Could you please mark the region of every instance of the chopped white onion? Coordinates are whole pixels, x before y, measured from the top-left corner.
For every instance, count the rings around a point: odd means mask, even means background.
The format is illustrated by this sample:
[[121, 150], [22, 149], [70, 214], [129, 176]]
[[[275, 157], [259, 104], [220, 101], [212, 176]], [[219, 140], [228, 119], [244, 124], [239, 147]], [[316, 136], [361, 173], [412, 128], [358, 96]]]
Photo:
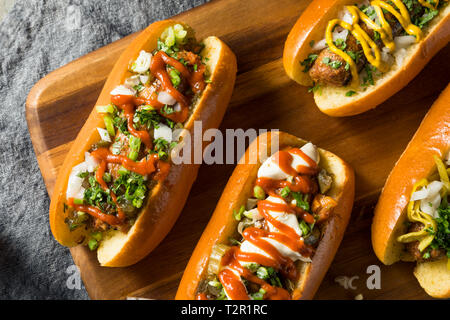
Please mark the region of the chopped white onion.
[[406, 57], [406, 49], [402, 48], [399, 48], [395, 53], [395, 57], [397, 64], [397, 65], [401, 66], [402, 65], [404, 60]]
[[99, 164], [99, 163], [89, 152], [85, 152], [85, 161], [88, 173], [89, 172], [93, 172], [95, 169]]
[[317, 163], [319, 163], [320, 159], [320, 155], [318, 151], [316, 146], [310, 142], [308, 142], [299, 149], [303, 152], [310, 158]]
[[419, 190], [414, 192], [411, 196], [410, 201], [414, 201], [421, 200], [426, 198], [428, 194], [428, 190], [425, 188], [423, 188]]
[[420, 201], [420, 210], [425, 213], [433, 217], [434, 218], [438, 218], [439, 216], [438, 210], [437, 210], [440, 205], [441, 201], [441, 197], [439, 193], [434, 196], [435, 197], [429, 198], [427, 198]]
[[343, 16], [342, 17], [342, 21], [343, 21], [349, 24], [353, 24], [353, 17], [350, 12], [346, 9], [345, 8], [345, 12]]
[[182, 110], [181, 105], [179, 102], [177, 102], [174, 107], [174, 111], [176, 112], [180, 112]]
[[440, 192], [444, 184], [440, 181], [434, 181], [419, 190], [414, 192], [411, 196], [410, 201], [420, 201], [420, 210], [425, 213], [433, 217], [433, 218], [437, 218], [439, 214], [438, 213], [437, 208], [440, 206], [441, 200]]
[[135, 90], [131, 87], [127, 85], [120, 85], [116, 87], [109, 93], [112, 95], [133, 95], [133, 97], [136, 93], [136, 90]]
[[97, 128], [97, 129], [102, 140], [108, 142], [112, 142], [111, 139], [111, 138], [107, 130], [102, 128]]
[[81, 173], [88, 171], [87, 165], [85, 161], [73, 167], [71, 172], [69, 176], [68, 184], [66, 192], [66, 198], [83, 198], [84, 190], [82, 186], [83, 179], [77, 176]]
[[133, 86], [139, 85], [140, 81], [140, 77], [137, 75], [133, 75], [125, 80], [124, 84], [130, 87], [135, 87]]
[[259, 200], [255, 198], [248, 198], [247, 201], [246, 206], [246, 210], [250, 210], [254, 208], [255, 208], [256, 205]]
[[337, 32], [339, 31], [335, 31], [332, 33], [333, 39], [333, 41], [340, 39], [344, 41], [346, 41], [349, 31], [346, 29], [342, 29], [344, 30]]
[[144, 73], [149, 70], [152, 58], [152, 54], [148, 53], [143, 50], [142, 50], [139, 55], [135, 62], [132, 66], [132, 71], [139, 73]]
[[154, 129], [154, 137], [155, 139], [162, 138], [168, 142], [172, 142], [172, 132], [171, 128], [164, 124], [160, 123], [159, 123], [157, 128]]
[[394, 40], [396, 48], [400, 49], [409, 47], [412, 44], [416, 42], [416, 38], [414, 36], [408, 35], [404, 35], [406, 36], [400, 36], [394, 37]]
[[167, 92], [165, 91], [160, 91], [158, 94], [158, 95], [157, 99], [160, 103], [169, 105], [173, 105], [177, 102], [175, 98]]
[[437, 193], [438, 195], [441, 189], [442, 189], [443, 183], [439, 181], [433, 181], [426, 186], [417, 191], [414, 192], [411, 196], [411, 197], [410, 201], [413, 201], [420, 200], [428, 198], [433, 198]]
[[382, 61], [389, 65], [392, 65], [394, 63], [394, 59], [392, 55], [384, 50], [382, 50], [381, 53], [381, 57]]
[[323, 39], [319, 41], [312, 46], [312, 50], [315, 51], [320, 51], [326, 48], [327, 45], [326, 40], [327, 39]]
[[147, 75], [139, 75], [139, 80], [140, 78], [141, 83], [145, 85], [149, 80], [150, 77]]

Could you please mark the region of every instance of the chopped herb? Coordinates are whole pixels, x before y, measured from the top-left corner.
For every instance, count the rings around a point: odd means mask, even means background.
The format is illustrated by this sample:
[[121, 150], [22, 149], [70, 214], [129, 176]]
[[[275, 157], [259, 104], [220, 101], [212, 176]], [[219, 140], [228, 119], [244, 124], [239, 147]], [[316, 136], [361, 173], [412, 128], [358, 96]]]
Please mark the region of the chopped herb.
[[287, 186], [285, 187], [281, 190], [280, 195], [284, 198], [288, 197], [291, 191], [289, 187]]
[[439, 217], [435, 219], [437, 227], [437, 229], [434, 233], [432, 230], [427, 230], [430, 234], [434, 234], [435, 236], [431, 244], [432, 249], [444, 249], [446, 252], [448, 257], [450, 258], [450, 206], [443, 201], [438, 209]]
[[161, 110], [162, 113], [166, 115], [169, 115], [174, 113], [174, 108], [166, 104], [166, 106], [165, 104]]
[[317, 54], [309, 54], [307, 58], [301, 62], [301, 65], [304, 67], [303, 72], [308, 72], [314, 63], [318, 56]]
[[137, 91], [138, 92], [142, 91], [145, 87], [140, 83], [141, 84], [138, 84], [134, 86], [133, 85], [133, 89]]
[[141, 208], [147, 192], [147, 187], [143, 176], [134, 172], [129, 171], [125, 171], [120, 174], [119, 178], [115, 180], [112, 187], [112, 191], [117, 195], [118, 202], [122, 204], [127, 203], [132, 204], [133, 207], [137, 208]]
[[310, 210], [310, 206], [308, 200], [308, 196], [307, 194], [303, 195], [302, 193], [298, 192], [291, 192], [292, 197], [296, 200], [296, 206], [303, 209], [304, 210], [309, 212]]
[[344, 50], [346, 49], [347, 45], [344, 39], [337, 39], [334, 43], [339, 49]]
[[153, 153], [158, 153], [158, 155], [159, 159], [163, 160], [167, 160], [168, 159], [168, 155], [171, 149], [176, 146], [177, 142], [174, 142], [170, 143], [166, 140], [162, 138], [159, 138], [154, 141], [154, 148]]

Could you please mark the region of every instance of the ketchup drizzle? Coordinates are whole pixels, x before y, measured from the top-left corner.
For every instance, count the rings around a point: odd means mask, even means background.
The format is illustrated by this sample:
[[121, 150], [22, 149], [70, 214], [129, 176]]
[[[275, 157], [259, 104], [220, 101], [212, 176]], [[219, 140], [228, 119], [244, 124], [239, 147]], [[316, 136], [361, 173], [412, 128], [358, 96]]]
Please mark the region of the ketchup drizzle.
[[[259, 200], [257, 206], [258, 210], [265, 220], [274, 226], [279, 232], [271, 232], [267, 230], [254, 227], [246, 228], [242, 234], [243, 238], [267, 253], [270, 257], [254, 253], [242, 252], [238, 246], [231, 247], [222, 258], [221, 263], [222, 268], [218, 276], [230, 299], [248, 300], [249, 296], [244, 285], [240, 279], [242, 277], [261, 286], [267, 292], [263, 295], [265, 299], [281, 299], [286, 300], [292, 298], [286, 289], [273, 286], [259, 278], [246, 268], [240, 265], [239, 261], [252, 262], [273, 268], [278, 271], [286, 278], [294, 281], [299, 277], [293, 260], [288, 257], [284, 257], [275, 247], [263, 238], [273, 239], [305, 257], [311, 257], [314, 252], [313, 247], [304, 243], [303, 238], [298, 235], [294, 229], [271, 216], [268, 211], [283, 212], [300, 215], [306, 222], [311, 223], [315, 221], [312, 215], [300, 208], [285, 202], [277, 203], [266, 200]], [[293, 191], [311, 194], [317, 192], [317, 186], [311, 176], [318, 174], [318, 164], [298, 148], [293, 148], [285, 151], [278, 151], [273, 158], [278, 164], [281, 170], [294, 177], [293, 183], [283, 180], [276, 180], [268, 178], [258, 178], [255, 184], [262, 187], [269, 196], [281, 198], [275, 190], [288, 186]], [[309, 165], [292, 168], [293, 154], [300, 156]], [[205, 298], [198, 294], [197, 298]], [[235, 273], [239, 273], [239, 278]]]
[[[127, 95], [111, 95], [111, 102], [119, 108], [124, 111], [124, 115], [127, 120], [127, 127], [130, 134], [138, 138], [143, 142], [147, 149], [152, 149], [153, 145], [148, 131], [135, 129], [133, 121], [135, 112], [135, 107], [139, 105], [146, 104], [150, 105], [156, 109], [160, 114], [169, 119], [176, 122], [184, 122], [188, 118], [190, 100], [180, 92], [173, 86], [169, 75], [166, 70], [166, 65], [170, 65], [181, 73], [184, 78], [188, 81], [194, 93], [200, 93], [205, 87], [203, 76], [205, 69], [204, 65], [199, 66], [196, 70], [191, 73], [186, 66], [177, 60], [169, 56], [164, 51], [159, 51], [152, 59], [150, 67], [151, 72], [161, 83], [162, 90], [167, 92], [177, 100], [181, 107], [180, 111], [167, 114], [161, 109], [165, 106], [157, 100], [157, 94], [155, 93], [148, 99]], [[150, 174], [157, 170], [154, 179], [160, 181], [165, 180], [171, 164], [159, 161], [157, 154], [148, 159], [144, 159], [139, 162], [134, 161], [125, 156], [112, 154], [107, 148], [99, 148], [90, 154], [95, 158], [101, 161], [96, 173], [96, 179], [104, 190], [109, 190], [111, 197], [116, 205], [117, 211], [117, 216], [106, 214], [96, 207], [87, 205], [76, 205], [73, 198], [68, 198], [68, 204], [76, 210], [84, 212], [113, 226], [117, 226], [122, 224], [126, 221], [126, 216], [118, 204], [116, 195], [109, 189], [103, 177], [108, 163], [113, 163], [120, 164], [128, 170], [144, 175]]]

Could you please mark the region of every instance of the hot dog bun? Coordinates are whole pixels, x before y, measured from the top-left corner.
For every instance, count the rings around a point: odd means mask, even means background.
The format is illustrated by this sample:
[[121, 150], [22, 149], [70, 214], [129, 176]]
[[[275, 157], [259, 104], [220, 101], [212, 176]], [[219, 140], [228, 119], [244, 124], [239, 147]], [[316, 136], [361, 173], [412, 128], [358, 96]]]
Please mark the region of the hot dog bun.
[[[445, 153], [450, 149], [450, 86], [448, 86], [433, 105], [429, 111], [390, 174], [383, 189], [376, 208], [372, 226], [372, 245], [377, 256], [384, 264], [389, 265], [401, 260], [412, 261], [411, 257], [404, 251], [404, 245], [396, 241], [397, 237], [405, 233], [407, 216], [406, 209], [413, 186], [420, 179], [429, 177], [436, 168], [433, 156], [437, 155], [442, 158]], [[429, 262], [419, 263], [414, 273], [422, 287], [432, 296], [442, 298], [450, 298], [450, 272], [446, 266], [446, 259], [440, 262]]]
[[[434, 55], [450, 41], [450, 8], [448, 4], [430, 24], [424, 32], [424, 39], [408, 47], [404, 53], [396, 61], [387, 72], [378, 79], [375, 84], [370, 86], [364, 91], [360, 91], [356, 94], [349, 97], [345, 95], [351, 88], [347, 87], [327, 86], [322, 86], [320, 91], [314, 93], [315, 102], [321, 111], [331, 116], [348, 116], [358, 114], [374, 108], [404, 87], [415, 77]], [[306, 59], [312, 51], [310, 44], [311, 40], [318, 41], [324, 38], [326, 26], [330, 20], [336, 18], [339, 11], [343, 9], [345, 5], [353, 5], [356, 1], [348, 0], [314, 0], [299, 18], [289, 34], [284, 47], [283, 62], [286, 73], [292, 79], [304, 86], [312, 86], [313, 82], [307, 73], [303, 71], [302, 61]]]
[[[270, 154], [271, 146], [275, 138], [279, 138], [279, 148], [283, 149], [289, 146], [300, 147], [307, 142], [284, 132], [261, 134], [249, 147], [232, 174], [213, 214], [193, 253], [184, 273], [176, 295], [176, 299], [195, 299], [199, 284], [206, 273], [210, 255], [213, 245], [226, 242], [231, 235], [235, 234], [238, 222], [233, 216], [232, 211], [238, 208], [251, 196], [259, 167]], [[297, 264], [300, 276], [292, 295], [292, 299], [312, 299], [333, 259], [342, 238], [350, 217], [354, 196], [354, 174], [352, 169], [341, 159], [326, 150], [319, 149], [320, 157], [320, 165], [333, 175], [334, 183], [328, 195], [336, 200], [338, 204], [335, 208], [334, 213], [327, 223], [324, 234], [311, 263], [301, 263]], [[253, 154], [257, 154], [257, 164], [244, 164], [244, 159], [250, 159]]]
[[[199, 165], [193, 164], [173, 165], [166, 179], [155, 186], [147, 196], [148, 198], [135, 223], [126, 234], [119, 231], [111, 233], [108, 238], [103, 240], [98, 250], [98, 260], [102, 266], [119, 267], [131, 265], [143, 258], [159, 244], [173, 226], [183, 207], [193, 183], [196, 178]], [[211, 82], [207, 85], [200, 98], [192, 109], [192, 114], [186, 122], [184, 128], [192, 134], [194, 121], [202, 121], [203, 130], [218, 127], [224, 114], [234, 86], [235, 76], [237, 68], [236, 59], [229, 47], [216, 37], [209, 37], [203, 40], [204, 46], [202, 56], [210, 58], [206, 63], [211, 76]], [[100, 138], [96, 128], [105, 128], [103, 118], [94, 108], [73, 144], [60, 170], [56, 183], [50, 207], [50, 224], [54, 237], [63, 245], [71, 247], [78, 245], [85, 231], [82, 227], [71, 232], [64, 221], [66, 217], [64, 211], [67, 184], [72, 167], [83, 161], [84, 153]], [[110, 103], [110, 93], [112, 89], [121, 84], [129, 74], [128, 69], [129, 62], [137, 58], [141, 50], [152, 51], [156, 48], [158, 39], [163, 31], [168, 27], [180, 23], [172, 20], [166, 20], [153, 23], [140, 34], [121, 55], [110, 74], [97, 101], [96, 105], [106, 105]]]

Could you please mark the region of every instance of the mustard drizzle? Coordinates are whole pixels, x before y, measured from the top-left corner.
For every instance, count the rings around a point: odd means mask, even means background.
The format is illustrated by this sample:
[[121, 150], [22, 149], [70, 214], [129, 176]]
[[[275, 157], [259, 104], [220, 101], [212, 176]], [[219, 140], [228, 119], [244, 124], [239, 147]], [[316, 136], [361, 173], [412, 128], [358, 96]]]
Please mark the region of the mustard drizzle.
[[[390, 0], [396, 5], [397, 9], [384, 1], [375, 0], [370, 3], [374, 9], [381, 26], [373, 21], [356, 6], [345, 6], [352, 16], [352, 25], [339, 19], [334, 19], [329, 22], [326, 29], [326, 42], [330, 50], [334, 53], [340, 56], [348, 63], [352, 78], [351, 87], [359, 87], [359, 77], [357, 67], [355, 61], [345, 52], [337, 47], [333, 41], [333, 29], [338, 25], [347, 30], [360, 42], [368, 62], [382, 72], [389, 71], [389, 66], [381, 60], [381, 52], [377, 45], [363, 29], [358, 24], [361, 19], [370, 29], [378, 32], [383, 43], [392, 53], [395, 49], [395, 44], [393, 37], [392, 29], [386, 20], [382, 9], [384, 9], [391, 13], [399, 22], [404, 30], [410, 35], [416, 36], [416, 42], [423, 40], [423, 34], [420, 28], [411, 23], [409, 12], [401, 0]], [[436, 9], [440, 0], [436, 0], [436, 5], [434, 6], [424, 0], [418, 0], [421, 5], [428, 8]]]

